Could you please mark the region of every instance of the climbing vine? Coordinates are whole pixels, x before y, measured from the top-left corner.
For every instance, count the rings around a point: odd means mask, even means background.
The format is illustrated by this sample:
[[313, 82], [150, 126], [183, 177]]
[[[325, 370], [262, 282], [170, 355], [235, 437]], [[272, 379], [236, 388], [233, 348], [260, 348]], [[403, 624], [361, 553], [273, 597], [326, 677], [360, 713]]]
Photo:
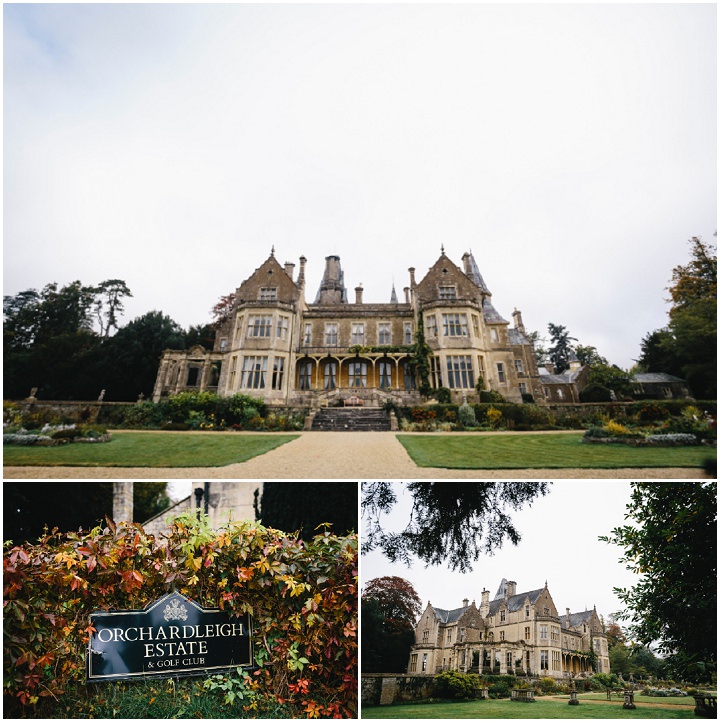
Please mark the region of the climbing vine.
[[430, 371], [430, 358], [432, 355], [432, 351], [425, 339], [424, 328], [424, 320], [422, 311], [418, 311], [417, 331], [415, 336], [416, 342], [413, 347], [414, 351], [413, 355], [410, 361], [411, 368], [417, 373], [419, 380], [419, 391], [424, 396], [428, 396], [431, 390], [431, 386], [429, 381]]
[[307, 541], [252, 522], [233, 522], [213, 531], [205, 518], [186, 513], [174, 520], [166, 539], [146, 534], [139, 524], [122, 523], [117, 526], [111, 521], [86, 533], [47, 531], [38, 542], [4, 549], [4, 697], [22, 712], [48, 697], [60, 698], [68, 683], [84, 680], [84, 655], [91, 631], [89, 613], [109, 609], [138, 609], [174, 589], [205, 607], [219, 607], [228, 611], [253, 614], [255, 678], [258, 687], [279, 701], [290, 700], [311, 717], [357, 716], [357, 536], [337, 537], [326, 531]]

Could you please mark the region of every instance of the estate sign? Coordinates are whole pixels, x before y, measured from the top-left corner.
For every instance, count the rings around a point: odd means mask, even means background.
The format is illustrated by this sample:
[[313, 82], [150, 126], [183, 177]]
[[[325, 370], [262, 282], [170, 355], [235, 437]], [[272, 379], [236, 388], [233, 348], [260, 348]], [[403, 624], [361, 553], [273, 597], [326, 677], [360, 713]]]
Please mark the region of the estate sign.
[[178, 593], [173, 592], [155, 601], [142, 610], [131, 610], [91, 613], [90, 620], [93, 628], [87, 652], [87, 681], [96, 681], [129, 679], [134, 677], [167, 675], [178, 676], [196, 674], [236, 666], [249, 666], [252, 660], [250, 619], [247, 615], [233, 616], [219, 609], [205, 609]]

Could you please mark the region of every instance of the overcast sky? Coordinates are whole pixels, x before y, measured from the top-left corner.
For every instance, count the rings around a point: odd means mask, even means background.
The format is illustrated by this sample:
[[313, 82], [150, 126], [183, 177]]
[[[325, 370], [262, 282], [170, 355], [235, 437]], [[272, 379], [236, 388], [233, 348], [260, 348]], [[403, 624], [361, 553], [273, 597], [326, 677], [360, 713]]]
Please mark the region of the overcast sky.
[[[373, 578], [384, 576], [398, 576], [408, 580], [419, 594], [424, 610], [429, 600], [436, 608], [451, 609], [462, 607], [464, 597], [480, 605], [482, 588], [488, 589], [492, 601], [503, 578], [517, 582], [517, 593], [543, 588], [546, 582], [559, 613], [564, 614], [567, 606], [574, 613], [595, 607], [606, 619], [623, 606], [612, 591], [614, 587], [634, 586], [639, 577], [627, 571], [619, 560], [623, 548], [598, 541], [599, 535], [608, 535], [613, 528], [629, 523], [623, 519], [630, 496], [630, 481], [589, 481], [553, 481], [548, 495], [538, 498], [530, 507], [510, 514], [523, 538], [518, 545], [507, 544], [493, 556], [483, 556], [473, 567], [473, 571], [465, 574], [450, 571], [444, 567], [427, 567], [417, 560], [410, 568], [402, 564], [391, 564], [377, 551], [361, 557], [361, 572], [363, 585]], [[385, 526], [394, 531], [401, 531], [408, 521], [411, 507], [409, 493], [398, 494], [400, 500]], [[394, 482], [400, 490], [403, 482]]]
[[716, 229], [716, 8], [714, 4], [562, 5], [49, 5], [5, 4], [4, 11], [4, 294], [12, 294], [52, 282], [125, 280], [135, 296], [126, 303], [125, 323], [151, 310], [161, 310], [183, 326], [206, 323], [216, 299], [232, 291], [275, 250], [280, 263], [307, 256], [307, 299], [313, 302], [327, 254], [340, 254], [349, 290], [363, 283], [366, 302], [388, 302], [393, 282], [401, 298], [412, 265], [419, 280], [439, 256], [441, 245], [458, 266], [465, 251], [472, 250], [499, 312], [509, 321], [514, 307], [522, 310], [526, 327], [546, 335], [548, 322], [566, 326], [571, 334], [625, 369], [638, 357], [642, 336], [666, 324], [666, 291], [673, 267], [688, 260], [687, 239], [696, 235], [711, 243]]

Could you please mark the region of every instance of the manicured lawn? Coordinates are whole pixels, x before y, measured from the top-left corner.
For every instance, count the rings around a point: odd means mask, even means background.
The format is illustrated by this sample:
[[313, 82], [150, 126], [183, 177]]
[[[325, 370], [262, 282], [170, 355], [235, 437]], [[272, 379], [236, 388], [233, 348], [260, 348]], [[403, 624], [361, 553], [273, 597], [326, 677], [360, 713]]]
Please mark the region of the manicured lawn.
[[216, 467], [246, 461], [296, 439], [298, 435], [278, 434], [256, 435], [236, 434], [215, 434], [211, 432], [196, 434], [166, 432], [160, 433], [128, 432], [114, 435], [110, 442], [94, 444], [71, 444], [55, 447], [36, 447], [4, 446], [4, 466], [101, 466], [124, 467]]
[[584, 718], [603, 719], [626, 718], [694, 718], [694, 704], [685, 706], [676, 705], [668, 708], [658, 707], [639, 701], [637, 694], [635, 698], [636, 710], [623, 710], [622, 700], [610, 702], [592, 701], [585, 701], [580, 696], [580, 705], [570, 706], [567, 698], [537, 698], [534, 703], [513, 702], [508, 699], [502, 700], [482, 700], [463, 702], [445, 702], [417, 704], [405, 704], [377, 707], [363, 707], [361, 713], [362, 719], [451, 719], [455, 718], [470, 719], [573, 719]]
[[582, 432], [575, 434], [540, 433], [536, 434], [440, 435], [442, 436], [404, 434], [397, 437], [415, 463], [422, 467], [470, 469], [575, 468], [605, 469], [620, 468], [701, 467], [706, 459], [717, 457], [716, 449], [708, 447], [637, 448], [621, 445], [581, 444]]

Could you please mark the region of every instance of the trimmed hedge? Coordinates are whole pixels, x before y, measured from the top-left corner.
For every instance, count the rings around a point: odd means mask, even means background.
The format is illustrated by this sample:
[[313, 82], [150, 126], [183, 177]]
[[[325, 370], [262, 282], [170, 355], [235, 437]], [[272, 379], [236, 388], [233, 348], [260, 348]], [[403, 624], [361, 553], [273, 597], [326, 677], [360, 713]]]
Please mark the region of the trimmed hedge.
[[[671, 425], [681, 419], [683, 409], [692, 406], [715, 417], [717, 403], [712, 401], [669, 400], [661, 401], [618, 402], [564, 405], [543, 405], [526, 403], [520, 404], [504, 402], [482, 403], [471, 405], [478, 425], [493, 426], [488, 417], [488, 410], [494, 409], [503, 413], [497, 427], [515, 430], [538, 430], [581, 429], [604, 423], [608, 418], [629, 421], [634, 418], [641, 424], [659, 421], [669, 421]], [[442, 403], [417, 406], [391, 406], [398, 418], [408, 422], [445, 423], [455, 424], [460, 418], [460, 405]], [[685, 431], [679, 428], [672, 430]]]
[[109, 609], [141, 609], [173, 588], [203, 606], [253, 614], [255, 679], [260, 689], [283, 704], [290, 703], [305, 716], [352, 717], [357, 715], [357, 536], [338, 537], [325, 532], [308, 541], [250, 522], [233, 522], [213, 532], [206, 518], [188, 514], [176, 518], [166, 539], [147, 535], [139, 524], [124, 523], [77, 533], [49, 532], [35, 544], [17, 546], [4, 550], [4, 716], [28, 716], [43, 699], [60, 697], [68, 685], [84, 680], [84, 659], [90, 632], [89, 613]]

